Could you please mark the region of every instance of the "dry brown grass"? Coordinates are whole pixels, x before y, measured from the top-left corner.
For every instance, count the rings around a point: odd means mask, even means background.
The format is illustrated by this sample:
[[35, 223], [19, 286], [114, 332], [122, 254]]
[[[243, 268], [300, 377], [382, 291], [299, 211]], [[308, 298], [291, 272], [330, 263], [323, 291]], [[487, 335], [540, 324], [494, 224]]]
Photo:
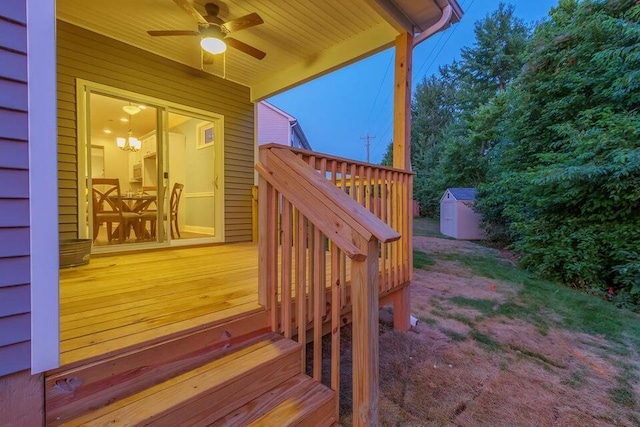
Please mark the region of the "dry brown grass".
[[[526, 318], [492, 313], [507, 301], [517, 301], [519, 285], [474, 276], [468, 268], [454, 262], [438, 260], [429, 271], [416, 271], [411, 288], [413, 314], [426, 319], [411, 332], [399, 333], [392, 330], [388, 324], [381, 325], [380, 346], [380, 418], [382, 426], [611, 426], [640, 426], [640, 387], [637, 374], [640, 370], [636, 349], [623, 347], [600, 336], [567, 330], [555, 324], [552, 314], [549, 319], [551, 327], [543, 328]], [[342, 347], [342, 425], [351, 426], [351, 357], [348, 328], [344, 328]], [[464, 254], [471, 250], [469, 243], [423, 237], [415, 245], [425, 250], [433, 246], [442, 251], [456, 251], [456, 243]], [[616, 387], [620, 389], [621, 396], [615, 398]], [[390, 318], [384, 312], [380, 319]], [[482, 247], [480, 251], [493, 251]]]

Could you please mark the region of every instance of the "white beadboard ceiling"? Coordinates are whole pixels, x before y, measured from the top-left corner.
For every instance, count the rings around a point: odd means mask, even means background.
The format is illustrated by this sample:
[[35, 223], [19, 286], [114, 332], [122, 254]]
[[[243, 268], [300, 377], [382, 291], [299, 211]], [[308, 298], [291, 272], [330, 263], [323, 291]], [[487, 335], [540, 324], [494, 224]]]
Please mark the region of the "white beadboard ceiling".
[[[267, 52], [267, 57], [260, 61], [230, 47], [224, 55], [216, 56], [216, 64], [203, 66], [204, 70], [251, 88], [253, 100], [261, 99], [372, 54], [391, 45], [398, 33], [398, 24], [381, 15], [379, 3], [387, 2], [398, 9], [402, 3], [391, 0], [197, 0], [193, 5], [204, 15], [204, 3], [213, 2], [220, 6], [219, 16], [226, 21], [254, 12], [262, 17], [264, 24], [232, 33], [233, 37]], [[198, 30], [195, 21], [171, 0], [57, 0], [57, 18], [195, 68], [201, 68], [201, 56], [198, 37], [150, 37], [146, 32], [150, 30]], [[403, 11], [417, 30], [438, 20], [441, 14], [441, 0], [410, 0], [411, 10]]]

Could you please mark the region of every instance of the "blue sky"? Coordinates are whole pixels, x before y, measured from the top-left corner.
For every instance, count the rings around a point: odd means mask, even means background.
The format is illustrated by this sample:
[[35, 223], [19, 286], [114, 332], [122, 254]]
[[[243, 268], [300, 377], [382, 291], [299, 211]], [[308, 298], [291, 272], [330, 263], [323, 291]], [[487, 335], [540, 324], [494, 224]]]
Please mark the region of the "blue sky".
[[[392, 48], [345, 68], [271, 98], [268, 101], [294, 116], [299, 120], [314, 150], [349, 158], [366, 160], [365, 142], [359, 138], [367, 134], [377, 137], [371, 141], [371, 162], [379, 163], [388, 144], [392, 139], [393, 71], [394, 52]], [[461, 22], [423, 42], [414, 49], [413, 64], [413, 87], [426, 76], [436, 73], [440, 65], [447, 64], [458, 58], [462, 47], [472, 45], [474, 39], [473, 30], [475, 21], [483, 18], [498, 7], [499, 0], [459, 0], [465, 14]], [[504, 2], [515, 5], [515, 14], [527, 22], [535, 22], [545, 18], [551, 8], [557, 4], [558, 0], [512, 0]]]

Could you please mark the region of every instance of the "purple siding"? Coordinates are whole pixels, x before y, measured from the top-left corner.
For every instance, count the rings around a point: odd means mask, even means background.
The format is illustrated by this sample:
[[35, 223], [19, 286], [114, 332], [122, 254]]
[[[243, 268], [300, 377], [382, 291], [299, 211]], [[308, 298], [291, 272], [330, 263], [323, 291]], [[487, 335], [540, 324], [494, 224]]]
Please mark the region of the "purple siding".
[[0, 2], [0, 88], [0, 376], [30, 368], [30, 283], [29, 203], [28, 166], [29, 162], [27, 108], [27, 61], [26, 4], [24, 0]]

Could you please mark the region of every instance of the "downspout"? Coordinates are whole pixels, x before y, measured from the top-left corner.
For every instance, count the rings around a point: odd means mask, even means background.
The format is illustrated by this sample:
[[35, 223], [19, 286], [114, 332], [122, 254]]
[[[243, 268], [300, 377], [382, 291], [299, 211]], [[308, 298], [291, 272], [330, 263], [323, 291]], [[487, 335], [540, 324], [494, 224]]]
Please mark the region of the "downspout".
[[445, 26], [449, 24], [453, 15], [453, 7], [448, 3], [442, 12], [441, 19], [433, 25], [414, 37], [413, 44], [414, 47], [425, 40], [430, 37], [434, 34], [442, 30]]

